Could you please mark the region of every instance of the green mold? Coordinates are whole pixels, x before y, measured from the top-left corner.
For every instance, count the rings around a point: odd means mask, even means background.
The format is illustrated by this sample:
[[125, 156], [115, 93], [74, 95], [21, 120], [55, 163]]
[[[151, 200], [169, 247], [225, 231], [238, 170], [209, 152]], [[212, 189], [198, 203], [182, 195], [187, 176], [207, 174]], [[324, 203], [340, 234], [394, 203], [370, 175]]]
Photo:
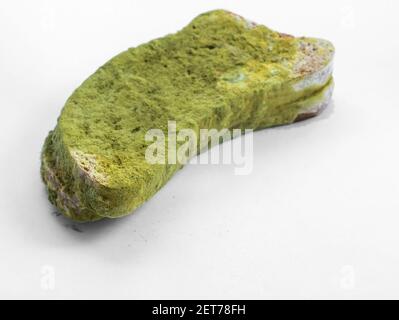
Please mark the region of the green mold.
[[201, 128], [258, 129], [287, 124], [315, 115], [328, 103], [333, 89], [332, 71], [333, 47], [328, 41], [310, 38], [296, 38], [273, 31], [264, 26], [255, 24], [225, 10], [217, 10], [200, 15], [181, 31], [128, 50], [114, 57], [100, 68], [77, 88], [66, 102], [56, 127], [48, 136], [43, 147], [41, 174], [47, 188], [50, 201], [65, 215], [77, 221], [92, 221], [104, 218], [116, 218], [130, 213], [154, 195], [173, 175], [182, 166], [178, 164], [152, 165], [145, 160], [145, 151], [150, 143], [145, 141], [145, 134], [149, 129], [158, 128], [166, 132], [169, 119], [177, 122], [177, 129], [190, 128], [198, 132]]

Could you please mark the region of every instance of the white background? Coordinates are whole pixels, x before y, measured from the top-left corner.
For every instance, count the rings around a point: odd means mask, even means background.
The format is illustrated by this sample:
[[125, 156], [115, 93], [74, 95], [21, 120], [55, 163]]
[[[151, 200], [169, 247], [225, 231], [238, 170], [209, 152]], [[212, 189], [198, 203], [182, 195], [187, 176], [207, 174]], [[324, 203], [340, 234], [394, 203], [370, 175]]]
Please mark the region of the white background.
[[[363, 1], [150, 1], [15, 1], [1, 0], [0, 5], [0, 128], [1, 132], [0, 219], [0, 298], [254, 298], [399, 298], [399, 112], [398, 97], [399, 45], [398, 0]], [[257, 132], [254, 138], [254, 170], [250, 176], [237, 177], [232, 166], [190, 166], [181, 171], [151, 200], [129, 217], [123, 219], [80, 225], [54, 215], [39, 175], [41, 147], [47, 132], [52, 129], [66, 99], [79, 84], [112, 56], [128, 48], [178, 30], [200, 13], [217, 8], [227, 9], [282, 32], [330, 39], [336, 46], [334, 103], [319, 118], [291, 126]]]

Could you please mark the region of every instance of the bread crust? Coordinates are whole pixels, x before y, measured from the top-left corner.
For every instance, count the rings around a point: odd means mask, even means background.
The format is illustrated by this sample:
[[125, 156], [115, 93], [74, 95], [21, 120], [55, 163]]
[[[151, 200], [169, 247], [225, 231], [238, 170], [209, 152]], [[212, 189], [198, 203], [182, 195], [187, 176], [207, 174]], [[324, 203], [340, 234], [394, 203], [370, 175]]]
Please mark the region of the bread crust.
[[[210, 118], [202, 119], [201, 114], [193, 121], [197, 127], [226, 124], [228, 128], [241, 127], [258, 129], [302, 121], [318, 115], [330, 102], [333, 90], [332, 67], [334, 48], [328, 41], [314, 38], [295, 38], [290, 35], [270, 31], [270, 35], [284, 41], [292, 42], [296, 47], [294, 61], [284, 61], [275, 68], [260, 64], [259, 69], [266, 74], [276, 72], [278, 77], [278, 72], [285, 68], [290, 70], [289, 76], [282, 82], [275, 81], [271, 87], [276, 91], [262, 92], [263, 98], [259, 100], [259, 92], [248, 88], [258, 83], [262, 84], [269, 79], [262, 79], [251, 67], [234, 69], [228, 74], [221, 74], [217, 84], [221, 92], [233, 93], [234, 103], [225, 106], [226, 112], [212, 106], [204, 110], [210, 114]], [[111, 176], [97, 169], [101, 159], [96, 153], [91, 153], [65, 141], [67, 130], [79, 120], [74, 118], [70, 124], [66, 122], [66, 111], [74, 115], [75, 108], [79, 108], [79, 99], [88, 100], [104, 88], [104, 80], [100, 76], [107, 71], [102, 67], [82, 85], [83, 87], [93, 83], [92, 78], [96, 77], [94, 90], [91, 86], [88, 96], [84, 96], [79, 89], [69, 99], [56, 129], [50, 133], [43, 148], [41, 173], [48, 190], [50, 201], [66, 216], [79, 222], [94, 221], [103, 218], [114, 218], [126, 215], [146, 201], [165, 184], [179, 167], [164, 166], [160, 172], [145, 165], [141, 168], [129, 168], [138, 175], [129, 177], [138, 182], [134, 190], [129, 184], [116, 186], [109, 183]], [[117, 64], [113, 70], [115, 77], [120, 77], [119, 69], [125, 66], [118, 61], [130, 58], [128, 51], [114, 58], [107, 65]], [[142, 77], [136, 77], [134, 82], [146, 91], [157, 90], [151, 83]], [[259, 25], [229, 12], [249, 30], [256, 29]], [[112, 115], [111, 124], [117, 132], [122, 116]], [[155, 112], [162, 107], [153, 104], [154, 111], [149, 107], [145, 116], [162, 115]], [[90, 132], [84, 122], [78, 130]], [[243, 98], [251, 96], [255, 102], [249, 102]], [[120, 89], [123, 93], [125, 84], [122, 80]], [[206, 50], [213, 50], [215, 46], [207, 45]], [[216, 18], [226, 13], [216, 12]], [[118, 146], [118, 141], [114, 139], [112, 143]], [[167, 69], [167, 60], [162, 67]], [[141, 96], [143, 92], [132, 92]], [[183, 120], [187, 110], [181, 115]], [[129, 180], [126, 176], [120, 179]], [[291, 96], [283, 96], [288, 92]], [[149, 102], [144, 98], [144, 104]], [[208, 17], [214, 13], [207, 13]], [[93, 116], [88, 113], [87, 118]], [[135, 128], [130, 132], [135, 133]], [[117, 162], [114, 167], [119, 167]], [[288, 66], [282, 65], [286, 62]]]

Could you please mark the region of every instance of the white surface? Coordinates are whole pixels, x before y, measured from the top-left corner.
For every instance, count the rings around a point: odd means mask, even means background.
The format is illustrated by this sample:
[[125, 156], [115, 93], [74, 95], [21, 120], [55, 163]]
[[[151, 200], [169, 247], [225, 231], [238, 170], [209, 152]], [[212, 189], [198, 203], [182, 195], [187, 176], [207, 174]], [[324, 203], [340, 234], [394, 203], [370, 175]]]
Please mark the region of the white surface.
[[[398, 74], [399, 42], [398, 1], [264, 1], [21, 1], [1, 0], [0, 5], [0, 111], [1, 147], [0, 298], [399, 298], [399, 142]], [[334, 105], [319, 118], [296, 125], [255, 133], [255, 158], [253, 175], [242, 177], [234, 176], [232, 166], [190, 166], [178, 173], [167, 186], [133, 215], [123, 219], [78, 226], [82, 232], [73, 231], [71, 222], [53, 215], [39, 176], [40, 150], [47, 132], [53, 128], [65, 100], [82, 81], [112, 56], [127, 48], [180, 29], [199, 13], [216, 8], [225, 8], [282, 32], [327, 38], [336, 45]]]

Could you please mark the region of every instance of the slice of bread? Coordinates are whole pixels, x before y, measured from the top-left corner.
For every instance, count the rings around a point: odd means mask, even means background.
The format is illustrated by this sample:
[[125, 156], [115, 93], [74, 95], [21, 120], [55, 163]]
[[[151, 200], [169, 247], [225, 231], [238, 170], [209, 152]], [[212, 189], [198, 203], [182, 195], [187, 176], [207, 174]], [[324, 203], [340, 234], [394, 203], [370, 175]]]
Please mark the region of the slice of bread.
[[43, 148], [41, 173], [49, 194], [50, 201], [65, 215], [77, 221], [91, 221], [106, 218], [120, 217], [130, 213], [153, 195], [181, 168], [181, 164], [151, 164], [144, 158], [149, 143], [144, 138], [149, 129], [159, 129], [166, 133], [168, 121], [176, 121], [178, 129], [189, 128], [198, 133], [200, 129], [223, 128], [258, 129], [293, 123], [316, 115], [328, 104], [333, 90], [332, 67], [334, 48], [328, 41], [310, 38], [296, 38], [270, 30], [264, 26], [258, 25], [228, 11], [217, 10], [200, 15], [181, 31], [128, 50], [116, 56], [100, 68], [77, 89], [66, 102], [56, 127], [48, 136]]

